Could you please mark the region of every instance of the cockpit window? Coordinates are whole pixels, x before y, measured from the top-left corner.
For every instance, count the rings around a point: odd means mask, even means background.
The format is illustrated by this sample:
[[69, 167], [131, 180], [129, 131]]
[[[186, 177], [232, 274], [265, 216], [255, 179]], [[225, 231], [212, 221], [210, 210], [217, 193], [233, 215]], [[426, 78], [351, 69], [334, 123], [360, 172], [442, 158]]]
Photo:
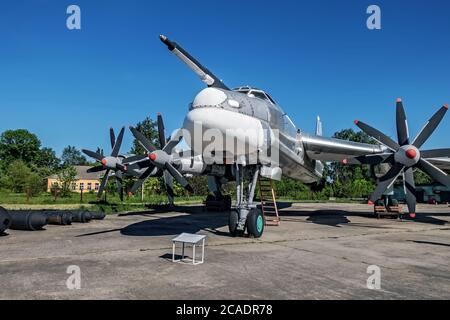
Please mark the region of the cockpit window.
[[270, 95], [266, 93], [266, 95], [271, 102], [275, 105], [276, 104], [274, 100], [272, 99]]
[[256, 91], [252, 90], [254, 91], [251, 91], [249, 95], [253, 95], [254, 97], [259, 98], [264, 100], [268, 100], [267, 96], [262, 92]]
[[249, 86], [245, 86], [243, 87], [239, 87], [232, 90], [235, 91], [245, 94], [246, 94], [251, 97], [254, 97], [259, 98], [264, 100], [269, 101], [274, 105], [276, 105], [276, 103], [272, 98], [270, 95], [259, 89], [250, 87]]

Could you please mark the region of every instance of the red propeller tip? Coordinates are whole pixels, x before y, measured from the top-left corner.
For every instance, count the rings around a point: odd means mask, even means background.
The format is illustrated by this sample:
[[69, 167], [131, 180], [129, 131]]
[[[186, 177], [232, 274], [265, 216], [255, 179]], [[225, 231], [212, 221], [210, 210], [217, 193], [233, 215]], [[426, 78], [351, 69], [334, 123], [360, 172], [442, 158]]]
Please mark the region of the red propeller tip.
[[342, 162], [344, 164], [348, 164], [348, 160], [347, 159], [343, 159]]
[[158, 111], [157, 116], [161, 116], [161, 113], [159, 112]]
[[354, 123], [357, 125], [359, 122], [359, 120], [354, 120]]
[[102, 159], [101, 162], [102, 165], [105, 166], [106, 166], [106, 162], [107, 163], [106, 159]]
[[410, 213], [409, 215], [413, 220], [416, 216], [416, 214], [414, 213]]
[[448, 103], [447, 105], [446, 103], [444, 106], [445, 109], [448, 109], [449, 107]]
[[417, 153], [415, 149], [409, 149], [405, 152], [406, 154], [406, 156], [410, 159], [414, 159], [417, 155]]
[[396, 102], [398, 103], [402, 102], [402, 99], [401, 98], [397, 98]]
[[156, 154], [152, 153], [149, 155], [149, 159], [152, 161], [155, 161], [157, 157]]
[[370, 199], [368, 202], [369, 205], [373, 205], [374, 203], [374, 201], [373, 203]]

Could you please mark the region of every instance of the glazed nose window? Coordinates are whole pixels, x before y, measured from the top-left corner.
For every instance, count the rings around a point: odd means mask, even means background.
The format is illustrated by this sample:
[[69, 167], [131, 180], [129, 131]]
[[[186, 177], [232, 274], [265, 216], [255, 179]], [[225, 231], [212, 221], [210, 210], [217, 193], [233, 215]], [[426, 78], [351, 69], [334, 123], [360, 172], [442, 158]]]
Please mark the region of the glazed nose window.
[[197, 95], [192, 103], [192, 108], [211, 107], [215, 107], [221, 104], [226, 101], [227, 97], [227, 95], [222, 91], [218, 89], [214, 88], [207, 88], [198, 93]]

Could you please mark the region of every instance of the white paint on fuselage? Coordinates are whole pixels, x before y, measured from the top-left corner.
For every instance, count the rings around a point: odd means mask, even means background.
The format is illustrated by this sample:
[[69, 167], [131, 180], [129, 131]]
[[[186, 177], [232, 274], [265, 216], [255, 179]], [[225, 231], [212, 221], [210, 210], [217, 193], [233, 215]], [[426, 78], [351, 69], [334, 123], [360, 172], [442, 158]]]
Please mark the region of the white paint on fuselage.
[[[192, 103], [192, 108], [188, 113], [184, 121], [183, 128], [189, 132], [191, 139], [184, 140], [193, 151], [198, 154], [204, 154], [205, 149], [211, 146], [211, 139], [203, 139], [205, 131], [213, 130], [221, 134], [223, 138], [224, 146], [223, 151], [229, 154], [233, 154], [238, 157], [249, 157], [248, 150], [259, 150], [258, 160], [265, 164], [277, 162], [283, 171], [283, 174], [306, 183], [311, 183], [316, 181], [321, 177], [314, 171], [314, 164], [310, 161], [305, 161], [303, 153], [299, 154], [294, 150], [281, 142], [273, 130], [279, 128], [271, 128], [269, 122], [264, 121], [255, 117], [239, 112], [239, 109], [232, 108], [228, 109], [221, 107], [226, 100], [227, 92], [216, 88], [208, 88], [199, 92]], [[272, 150], [272, 158], [265, 157], [268, 148], [267, 141], [270, 141]], [[228, 145], [225, 142], [225, 137], [232, 141], [236, 139], [239, 143]], [[263, 128], [268, 128], [266, 134]], [[270, 139], [267, 139], [267, 134], [270, 134]], [[197, 141], [195, 144], [190, 141]]]
[[[185, 141], [195, 153], [203, 154], [203, 151], [211, 144], [211, 140], [202, 138], [206, 137], [205, 132], [210, 131], [213, 135], [215, 131], [221, 134], [224, 150], [230, 154], [234, 154], [239, 157], [247, 155], [249, 149], [255, 151], [264, 149], [264, 131], [260, 121], [255, 118], [235, 112], [214, 107], [204, 107], [202, 108], [195, 108], [188, 113], [184, 121], [183, 128], [187, 130], [191, 136], [191, 141], [187, 140]], [[201, 137], [201, 143], [199, 142], [197, 137]], [[227, 139], [233, 144], [227, 143]], [[237, 143], [233, 143], [236, 138]]]

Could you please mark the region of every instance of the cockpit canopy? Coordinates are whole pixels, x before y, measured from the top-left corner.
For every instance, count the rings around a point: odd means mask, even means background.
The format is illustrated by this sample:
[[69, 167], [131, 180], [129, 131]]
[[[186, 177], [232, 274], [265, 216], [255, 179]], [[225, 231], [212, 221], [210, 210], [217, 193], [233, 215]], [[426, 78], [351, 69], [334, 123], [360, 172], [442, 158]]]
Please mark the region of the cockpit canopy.
[[268, 101], [274, 105], [276, 105], [276, 103], [269, 94], [268, 94], [262, 90], [257, 88], [253, 88], [248, 86], [244, 86], [242, 87], [234, 88], [233, 91], [239, 92], [248, 95], [249, 97], [253, 97], [262, 99]]
[[250, 97], [254, 98], [258, 98], [270, 102], [268, 110], [270, 114], [270, 120], [271, 124], [285, 134], [294, 138], [296, 137], [297, 133], [297, 128], [291, 120], [283, 110], [276, 103], [269, 94], [260, 89], [248, 86], [241, 86], [243, 87], [234, 88], [233, 91], [238, 92], [245, 94]]

